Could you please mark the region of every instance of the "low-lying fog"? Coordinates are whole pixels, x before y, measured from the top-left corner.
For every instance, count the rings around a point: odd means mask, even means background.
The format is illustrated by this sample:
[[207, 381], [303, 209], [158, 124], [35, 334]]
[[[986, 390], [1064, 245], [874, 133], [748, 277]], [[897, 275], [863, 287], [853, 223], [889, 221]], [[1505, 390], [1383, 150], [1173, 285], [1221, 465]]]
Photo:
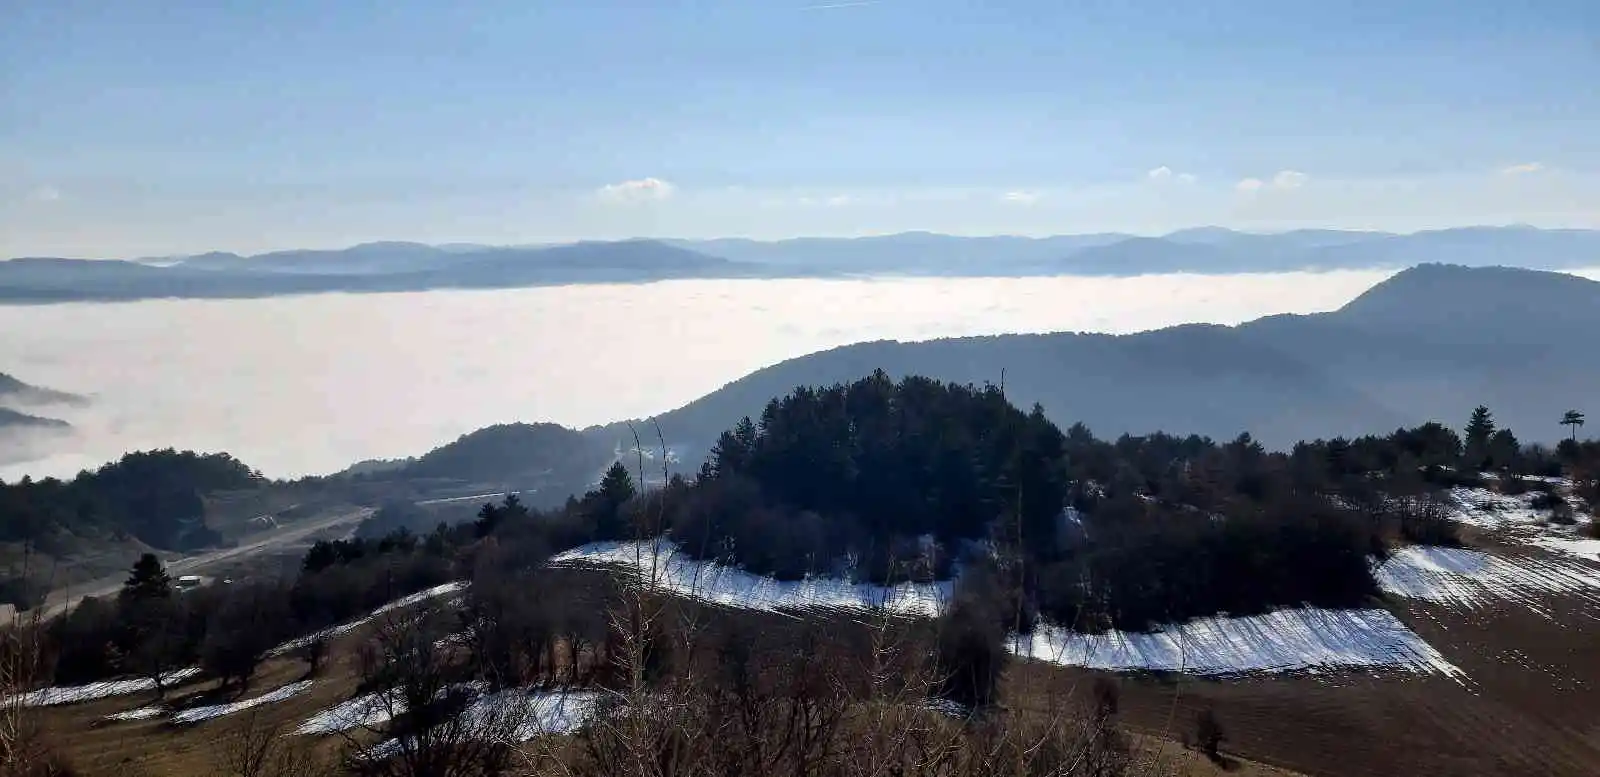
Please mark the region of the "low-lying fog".
[[255, 300], [181, 301], [0, 307], [0, 370], [30, 383], [94, 396], [88, 409], [46, 408], [30, 412], [69, 420], [78, 433], [46, 458], [17, 464], [15, 448], [0, 468], [0, 478], [71, 474], [135, 450], [169, 446], [231, 453], [274, 477], [331, 472], [365, 458], [417, 455], [470, 430], [498, 422], [550, 420], [577, 427], [670, 410], [760, 367], [817, 350], [870, 339], [913, 339], [1014, 332], [1095, 331], [1124, 333], [1188, 322], [1234, 323], [1279, 312], [1334, 310], [1392, 273], [1367, 271], [1262, 275], [1095, 278], [684, 281], [653, 284], [371, 295], [326, 295]]

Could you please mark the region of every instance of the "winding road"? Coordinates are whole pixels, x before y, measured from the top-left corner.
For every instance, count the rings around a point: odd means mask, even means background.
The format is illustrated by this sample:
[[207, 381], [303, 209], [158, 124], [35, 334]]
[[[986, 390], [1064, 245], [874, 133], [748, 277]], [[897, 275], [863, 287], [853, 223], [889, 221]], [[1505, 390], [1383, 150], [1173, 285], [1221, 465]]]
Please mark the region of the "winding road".
[[[218, 564], [261, 553], [267, 550], [292, 544], [327, 530], [347, 525], [353, 526], [375, 513], [375, 508], [363, 507], [294, 523], [288, 526], [247, 535], [235, 546], [190, 556], [166, 559], [166, 572], [172, 576], [198, 574]], [[121, 588], [126, 575], [120, 574], [84, 582], [52, 591], [47, 597], [40, 613], [42, 619], [48, 619], [65, 612], [87, 597], [98, 597], [113, 594]]]

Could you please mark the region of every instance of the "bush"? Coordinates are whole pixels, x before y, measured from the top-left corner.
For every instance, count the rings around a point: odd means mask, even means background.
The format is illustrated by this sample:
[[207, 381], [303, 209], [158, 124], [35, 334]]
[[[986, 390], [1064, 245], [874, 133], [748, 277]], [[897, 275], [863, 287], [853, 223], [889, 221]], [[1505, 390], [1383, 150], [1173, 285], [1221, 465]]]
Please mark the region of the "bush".
[[1212, 709], [1208, 708], [1199, 712], [1196, 719], [1195, 732], [1195, 742], [1197, 747], [1213, 761], [1221, 761], [1220, 749], [1222, 742], [1226, 740], [1226, 734], [1218, 718]]
[[941, 620], [938, 631], [938, 664], [942, 680], [942, 693], [945, 698], [972, 709], [985, 708], [997, 703], [999, 681], [1006, 662], [1005, 631], [998, 622], [994, 612], [973, 601], [958, 600]]

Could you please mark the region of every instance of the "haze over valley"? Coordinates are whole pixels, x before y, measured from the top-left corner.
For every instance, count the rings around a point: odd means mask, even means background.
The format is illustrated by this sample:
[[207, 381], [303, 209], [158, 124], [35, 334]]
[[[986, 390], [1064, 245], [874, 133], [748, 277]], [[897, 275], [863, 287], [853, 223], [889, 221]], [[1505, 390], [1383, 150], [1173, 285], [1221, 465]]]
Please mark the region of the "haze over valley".
[[471, 430], [494, 423], [549, 420], [577, 428], [666, 412], [762, 367], [818, 350], [871, 340], [1071, 331], [1127, 333], [1192, 322], [1232, 324], [1272, 314], [1334, 310], [1392, 273], [1383, 270], [1264, 275], [850, 280], [676, 281], [639, 285], [588, 285], [516, 290], [303, 296], [254, 300], [0, 306], [0, 329], [30, 334], [0, 340], [2, 370], [32, 384], [94, 395], [93, 404], [57, 414], [74, 425], [74, 437], [50, 444], [48, 457], [0, 466], [0, 476], [10, 481], [24, 474], [66, 476], [134, 450], [168, 446], [233, 453], [275, 477], [331, 472], [363, 459], [416, 455]]

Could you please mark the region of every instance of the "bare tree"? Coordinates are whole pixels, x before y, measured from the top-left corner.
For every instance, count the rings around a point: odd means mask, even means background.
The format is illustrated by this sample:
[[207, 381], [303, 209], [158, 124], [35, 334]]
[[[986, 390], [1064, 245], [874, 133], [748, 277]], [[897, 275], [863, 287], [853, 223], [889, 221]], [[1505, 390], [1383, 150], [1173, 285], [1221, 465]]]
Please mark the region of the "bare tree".
[[501, 773], [507, 765], [512, 745], [520, 738], [527, 716], [527, 703], [513, 691], [510, 695], [485, 693], [485, 684], [472, 682], [471, 668], [443, 638], [445, 621], [438, 612], [392, 616], [381, 622], [373, 639], [360, 650], [362, 686], [380, 689], [374, 698], [378, 721], [344, 733], [348, 751], [344, 766], [353, 773], [389, 777], [480, 777]]
[[246, 711], [239, 721], [221, 735], [216, 746], [216, 777], [311, 777], [328, 773], [333, 765], [319, 758], [313, 749], [305, 744], [306, 740], [289, 736], [290, 732], [273, 725], [258, 708]]

